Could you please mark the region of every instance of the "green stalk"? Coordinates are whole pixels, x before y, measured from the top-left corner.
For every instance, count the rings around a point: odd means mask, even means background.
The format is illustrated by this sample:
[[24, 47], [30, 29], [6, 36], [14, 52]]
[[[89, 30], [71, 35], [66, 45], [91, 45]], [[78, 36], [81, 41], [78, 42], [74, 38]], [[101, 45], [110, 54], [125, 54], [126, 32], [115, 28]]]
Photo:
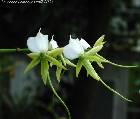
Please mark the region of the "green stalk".
[[9, 53], [22, 52], [29, 52], [29, 49], [25, 48], [23, 49], [17, 48], [15, 49], [0, 49], [0, 53]]
[[57, 93], [53, 86], [49, 76], [48, 77], [48, 81], [51, 88], [56, 97], [58, 98], [61, 103], [65, 108], [68, 114], [68, 119], [71, 119], [71, 115], [69, 110], [65, 103]]
[[133, 101], [131, 100], [130, 100], [119, 93], [107, 85], [104, 81], [100, 79], [101, 83], [108, 89], [119, 96], [126, 101], [131, 102]]

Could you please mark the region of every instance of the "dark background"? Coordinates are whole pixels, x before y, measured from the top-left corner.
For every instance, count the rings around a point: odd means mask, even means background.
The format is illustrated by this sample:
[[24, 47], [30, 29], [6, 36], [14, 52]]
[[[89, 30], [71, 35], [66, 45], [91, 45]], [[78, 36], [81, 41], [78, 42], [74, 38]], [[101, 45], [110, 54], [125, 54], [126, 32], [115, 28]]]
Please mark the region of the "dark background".
[[[1, 2], [0, 7], [0, 48], [23, 48], [27, 47], [26, 44], [27, 38], [31, 36], [35, 36], [40, 27], [43, 34], [54, 35], [54, 39], [58, 42], [59, 46], [63, 46], [67, 44], [69, 40], [69, 35], [71, 34], [76, 37], [80, 38], [84, 38], [88, 43], [92, 45], [101, 35], [105, 34], [107, 42], [101, 54], [107, 58], [118, 63], [121, 63], [133, 65], [139, 63], [140, 56], [139, 53], [140, 51], [138, 47], [140, 43], [138, 43], [140, 34], [140, 25], [139, 21], [140, 17], [140, 6], [139, 2], [136, 4], [137, 0], [55, 0], [51, 3], [43, 4], [10, 4]], [[74, 73], [73, 68], [68, 72], [66, 72], [58, 90], [58, 91], [64, 98], [66, 102], [69, 107], [72, 114], [72, 119], [116, 119], [113, 117], [114, 105], [113, 107], [114, 96], [99, 83], [91, 78], [87, 78], [86, 72], [83, 68], [80, 74], [79, 80], [76, 79]], [[11, 80], [11, 74], [8, 73], [14, 71], [12, 77], [14, 77], [16, 71], [15, 64], [13, 69], [13, 63], [22, 60], [27, 60], [26, 56], [19, 53], [13, 54], [1, 54], [1, 66], [1, 91], [0, 118], [5, 119], [13, 118], [24, 119], [32, 118], [39, 119], [41, 118], [46, 119], [57, 119], [66, 115], [63, 108], [57, 101], [53, 96], [49, 89], [43, 86], [41, 80], [39, 87], [44, 87], [41, 89], [41, 94], [35, 96], [35, 99], [42, 103], [43, 107], [47, 107], [46, 111], [40, 105], [35, 107], [36, 102], [31, 101], [31, 104], [25, 106], [25, 100], [28, 96], [28, 94], [22, 97], [23, 98], [20, 103], [15, 103], [9, 93]], [[128, 75], [128, 85], [129, 89], [128, 93], [121, 92], [125, 95], [129, 94], [130, 99], [134, 99], [136, 103], [130, 104], [126, 103], [127, 107], [125, 114], [128, 116], [124, 117], [118, 119], [138, 119], [140, 114], [139, 105], [140, 94], [138, 93], [140, 88], [139, 75], [139, 68], [136, 69], [129, 71], [127, 69]], [[97, 71], [102, 77], [106, 79], [102, 70], [95, 66]], [[112, 79], [107, 79], [108, 84], [115, 88], [115, 84], [113, 83]], [[129, 107], [134, 107], [134, 111], [129, 111]], [[39, 70], [35, 70], [36, 73], [39, 74]], [[8, 66], [12, 66], [7, 71]], [[52, 76], [55, 71], [52, 70]], [[119, 74], [123, 76], [123, 72]], [[21, 109], [24, 104], [24, 109]], [[135, 84], [134, 81], [139, 82]], [[107, 73], [111, 75], [109, 71]], [[4, 101], [8, 99], [8, 102]], [[12, 105], [9, 108], [9, 104]], [[111, 78], [114, 76], [112, 74]], [[120, 113], [117, 114], [121, 115]]]

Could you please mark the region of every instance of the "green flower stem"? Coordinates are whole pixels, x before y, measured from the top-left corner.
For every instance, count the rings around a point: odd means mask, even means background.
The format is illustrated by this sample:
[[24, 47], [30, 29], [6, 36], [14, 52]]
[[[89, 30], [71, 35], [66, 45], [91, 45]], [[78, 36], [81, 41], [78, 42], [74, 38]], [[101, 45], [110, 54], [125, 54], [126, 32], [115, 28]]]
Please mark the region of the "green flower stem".
[[[104, 86], [112, 92], [116, 94], [122, 98], [123, 99], [129, 102], [133, 102], [132, 101], [122, 95], [113, 89], [104, 82], [98, 75], [91, 64], [91, 62], [87, 59], [83, 59], [82, 62], [83, 65], [86, 69], [88, 74], [90, 74], [92, 78], [96, 79], [96, 80], [101, 82]], [[81, 68], [82, 67], [77, 65], [78, 73], [79, 71], [79, 66], [81, 70]], [[83, 56], [83, 58], [84, 58], [84, 57]]]
[[62, 106], [63, 104], [68, 114], [68, 119], [71, 119], [71, 115], [69, 110], [65, 103], [60, 97], [57, 93], [53, 86], [50, 78], [49, 77], [48, 75], [48, 80], [50, 87], [55, 95], [59, 100], [62, 104]]
[[17, 48], [15, 49], [0, 49], [0, 53], [9, 53], [22, 52], [29, 52], [29, 49], [25, 48], [23, 49]]
[[102, 80], [100, 78], [100, 82], [108, 89], [119, 96], [126, 101], [131, 102], [133, 101], [131, 100], [130, 100], [122, 95], [116, 91], [114, 90], [110, 87]]

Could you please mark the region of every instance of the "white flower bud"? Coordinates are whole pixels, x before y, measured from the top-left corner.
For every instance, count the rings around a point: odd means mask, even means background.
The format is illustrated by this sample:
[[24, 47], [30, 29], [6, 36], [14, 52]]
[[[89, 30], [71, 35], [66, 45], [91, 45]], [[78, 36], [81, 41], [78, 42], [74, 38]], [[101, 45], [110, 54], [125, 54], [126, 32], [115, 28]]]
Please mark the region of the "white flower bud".
[[51, 50], [54, 49], [58, 48], [58, 45], [56, 41], [54, 40], [53, 39], [54, 35], [53, 35], [51, 40], [50, 43], [50, 48]]
[[72, 39], [70, 35], [70, 37], [69, 44], [64, 47], [64, 51], [63, 52], [65, 57], [71, 60], [75, 59], [79, 57], [80, 57], [80, 55], [84, 53], [84, 49], [81, 45], [79, 39]]
[[29, 37], [27, 41], [27, 45], [29, 50], [33, 52], [44, 52], [48, 50], [48, 35], [44, 35], [40, 32], [41, 28], [35, 37]]

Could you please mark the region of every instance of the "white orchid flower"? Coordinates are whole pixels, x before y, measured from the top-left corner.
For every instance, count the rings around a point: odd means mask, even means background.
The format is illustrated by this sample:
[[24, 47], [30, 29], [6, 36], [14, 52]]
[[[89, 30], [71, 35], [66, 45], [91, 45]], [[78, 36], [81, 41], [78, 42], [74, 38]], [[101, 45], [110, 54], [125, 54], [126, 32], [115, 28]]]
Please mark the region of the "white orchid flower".
[[85, 50], [88, 48], [90, 48], [90, 45], [82, 38], [81, 37], [80, 43], [84, 49]]
[[86, 49], [91, 46], [83, 39], [80, 40], [80, 42], [78, 38], [76, 39], [71, 38], [71, 34], [70, 37], [69, 44], [64, 47], [64, 51], [63, 52], [65, 57], [71, 60], [75, 59], [81, 56], [81, 54], [83, 54], [85, 49]]
[[54, 49], [58, 48], [58, 46], [57, 42], [53, 39], [54, 35], [53, 35], [51, 40], [50, 43], [50, 49]]
[[48, 41], [49, 43], [48, 39], [48, 35], [44, 35], [40, 32], [41, 28], [35, 37], [29, 37], [27, 41], [27, 43], [28, 49], [32, 52], [44, 52], [48, 51]]

